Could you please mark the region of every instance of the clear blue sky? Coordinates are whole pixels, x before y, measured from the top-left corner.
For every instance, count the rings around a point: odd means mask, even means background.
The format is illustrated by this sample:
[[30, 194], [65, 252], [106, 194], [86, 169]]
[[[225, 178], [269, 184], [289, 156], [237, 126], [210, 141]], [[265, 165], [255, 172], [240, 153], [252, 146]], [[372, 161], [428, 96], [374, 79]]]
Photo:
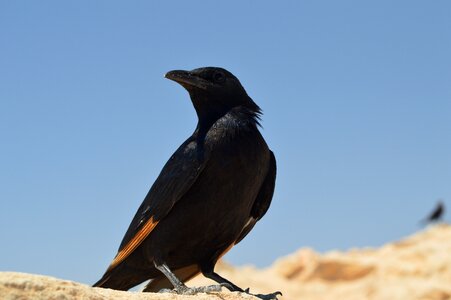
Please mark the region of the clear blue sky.
[[264, 110], [262, 133], [278, 159], [278, 176], [273, 205], [266, 216], [246, 239], [225, 257], [234, 264], [268, 265], [276, 258], [306, 245], [321, 251], [364, 246], [377, 246], [418, 230], [418, 220], [425, 216], [441, 197], [451, 208], [451, 1], [395, 1], [159, 1], [0, 1], [0, 238], [0, 270], [40, 273], [91, 284], [100, 277], [114, 255], [133, 215], [164, 164], [172, 153], [195, 129], [196, 117], [187, 93], [178, 85], [163, 78], [165, 72], [175, 69], [190, 69], [203, 66], [222, 66], [238, 76], [249, 94]]

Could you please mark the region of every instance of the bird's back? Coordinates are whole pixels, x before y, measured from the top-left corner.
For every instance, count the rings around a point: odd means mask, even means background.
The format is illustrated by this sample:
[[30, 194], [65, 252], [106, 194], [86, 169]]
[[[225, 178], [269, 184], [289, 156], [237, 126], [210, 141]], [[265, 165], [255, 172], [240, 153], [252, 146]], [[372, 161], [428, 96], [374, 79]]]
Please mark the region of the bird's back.
[[195, 182], [180, 200], [175, 204], [170, 213], [160, 222], [146, 242], [147, 252], [150, 257], [163, 248], [167, 249], [168, 256], [167, 263], [176, 267], [183, 267], [191, 263], [195, 263], [204, 259], [208, 256], [216, 256], [216, 252], [228, 247], [236, 241], [250, 215], [250, 211], [259, 191], [268, 170], [269, 162], [269, 150], [263, 138], [256, 127], [232, 116], [226, 115], [213, 126], [199, 142], [204, 144], [195, 146], [209, 149], [209, 157], [203, 170]]

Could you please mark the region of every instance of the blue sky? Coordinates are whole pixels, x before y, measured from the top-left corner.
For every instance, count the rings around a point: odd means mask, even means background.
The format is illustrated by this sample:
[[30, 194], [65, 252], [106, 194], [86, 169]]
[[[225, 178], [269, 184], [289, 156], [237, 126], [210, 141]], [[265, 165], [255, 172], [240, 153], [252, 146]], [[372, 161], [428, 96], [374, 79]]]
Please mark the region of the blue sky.
[[251, 97], [264, 109], [262, 133], [278, 159], [278, 174], [276, 190], [271, 209], [249, 236], [225, 257], [231, 263], [267, 266], [276, 258], [306, 246], [322, 251], [380, 245], [419, 230], [418, 221], [428, 213], [440, 197], [451, 207], [451, 2], [446, 1], [235, 1], [127, 1], [0, 1], [0, 193], [0, 270], [40, 273], [92, 284], [100, 277], [114, 255], [133, 215], [167, 159], [195, 128], [196, 116], [187, 94], [180, 86], [163, 78], [165, 72], [175, 69], [191, 69], [203, 66], [221, 66], [231, 71], [239, 78]]

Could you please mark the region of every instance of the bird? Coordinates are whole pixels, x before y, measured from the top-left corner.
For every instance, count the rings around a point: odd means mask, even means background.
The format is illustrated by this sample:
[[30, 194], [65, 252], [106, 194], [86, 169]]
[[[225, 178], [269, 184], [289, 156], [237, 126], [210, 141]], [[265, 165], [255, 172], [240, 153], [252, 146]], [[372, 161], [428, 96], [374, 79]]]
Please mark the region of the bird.
[[[225, 69], [217, 67], [202, 67], [190, 71], [176, 70], [164, 74], [166, 78], [179, 84], [188, 92], [198, 118], [198, 123], [193, 133], [173, 154], [166, 163], [139, 207], [124, 236], [116, 255], [102, 277], [94, 286], [121, 290], [127, 290], [150, 279], [143, 292], [171, 291], [180, 294], [195, 294], [199, 292], [220, 291], [222, 287], [235, 291], [250, 293], [249, 288], [244, 290], [215, 272], [214, 267], [218, 260], [235, 245], [245, 238], [259, 220], [266, 214], [272, 201], [276, 179], [276, 158], [259, 131], [262, 110], [248, 95], [236, 76]], [[203, 287], [187, 287], [184, 283], [200, 273], [219, 284]], [[276, 299], [280, 292], [268, 294], [252, 294], [262, 299]]]
[[436, 206], [433, 211], [429, 214], [430, 215], [421, 221], [422, 224], [426, 224], [430, 223], [439, 222], [442, 218], [444, 214], [445, 210], [445, 207], [443, 201], [439, 200], [436, 205]]

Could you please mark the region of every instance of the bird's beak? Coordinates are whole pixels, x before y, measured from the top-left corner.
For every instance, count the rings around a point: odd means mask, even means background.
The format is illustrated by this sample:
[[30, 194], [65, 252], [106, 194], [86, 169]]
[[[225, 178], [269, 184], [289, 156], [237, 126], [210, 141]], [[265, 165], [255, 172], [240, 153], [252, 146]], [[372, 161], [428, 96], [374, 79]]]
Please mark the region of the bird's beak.
[[206, 90], [208, 86], [208, 81], [196, 75], [191, 72], [182, 70], [174, 70], [167, 73], [166, 73], [164, 77], [168, 79], [172, 80], [180, 84], [187, 89], [190, 89], [194, 87], [197, 88], [201, 89]]

